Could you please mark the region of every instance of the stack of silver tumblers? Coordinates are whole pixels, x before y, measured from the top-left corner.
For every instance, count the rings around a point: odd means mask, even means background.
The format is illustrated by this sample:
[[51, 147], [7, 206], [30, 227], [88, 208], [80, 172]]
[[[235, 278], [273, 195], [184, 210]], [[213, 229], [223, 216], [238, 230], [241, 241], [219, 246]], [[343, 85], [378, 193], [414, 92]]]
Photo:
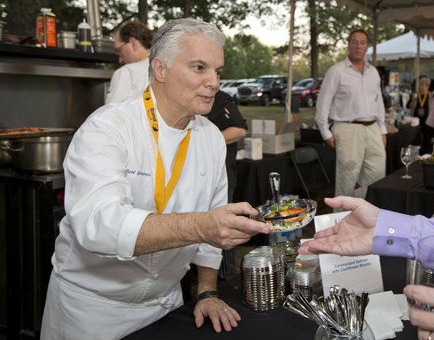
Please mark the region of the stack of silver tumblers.
[[281, 305], [285, 295], [285, 284], [284, 280], [285, 276], [284, 253], [276, 247], [262, 246], [251, 251], [244, 256], [242, 263], [241, 273], [243, 296], [243, 303], [254, 310], [263, 311], [274, 309]]

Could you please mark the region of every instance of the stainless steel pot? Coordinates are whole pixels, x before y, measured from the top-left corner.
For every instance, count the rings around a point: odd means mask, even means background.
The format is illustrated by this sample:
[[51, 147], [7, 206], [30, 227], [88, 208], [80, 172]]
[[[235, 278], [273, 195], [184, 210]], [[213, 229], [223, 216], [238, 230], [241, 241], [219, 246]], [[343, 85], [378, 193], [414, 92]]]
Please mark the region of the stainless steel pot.
[[9, 151], [12, 157], [12, 165], [16, 170], [21, 171], [37, 173], [55, 173], [64, 171], [62, 165], [67, 149], [72, 138], [72, 134], [68, 134], [66, 135], [43, 136], [39, 137], [21, 138], [11, 140], [11, 144]]

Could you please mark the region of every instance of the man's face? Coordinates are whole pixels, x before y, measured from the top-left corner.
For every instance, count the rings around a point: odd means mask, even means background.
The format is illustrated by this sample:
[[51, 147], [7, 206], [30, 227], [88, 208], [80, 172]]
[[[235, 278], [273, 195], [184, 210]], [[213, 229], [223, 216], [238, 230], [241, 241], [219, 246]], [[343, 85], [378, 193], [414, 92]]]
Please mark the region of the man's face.
[[348, 46], [348, 51], [349, 51], [348, 55], [350, 60], [355, 61], [359, 61], [363, 60], [367, 51], [368, 47], [368, 40], [366, 35], [360, 32], [355, 32], [351, 37]]
[[164, 85], [166, 93], [174, 105], [173, 109], [177, 112], [178, 116], [192, 115], [197, 114], [206, 114], [210, 112], [214, 101], [214, 97], [219, 88], [220, 75], [224, 64], [224, 55], [223, 48], [219, 46], [213, 41], [201, 34], [187, 34], [181, 38], [179, 44], [180, 48], [177, 55], [165, 66], [165, 70]]
[[119, 39], [118, 35], [116, 35], [114, 41], [114, 46], [115, 52], [118, 56], [118, 60], [120, 64], [126, 64], [134, 62], [134, 52], [133, 47], [130, 41], [128, 42], [124, 42]]

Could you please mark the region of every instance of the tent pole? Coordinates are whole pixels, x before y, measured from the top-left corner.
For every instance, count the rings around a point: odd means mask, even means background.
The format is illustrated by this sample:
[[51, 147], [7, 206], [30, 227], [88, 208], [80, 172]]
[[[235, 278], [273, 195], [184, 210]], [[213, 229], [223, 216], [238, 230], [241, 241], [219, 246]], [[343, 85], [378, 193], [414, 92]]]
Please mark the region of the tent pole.
[[377, 63], [377, 46], [378, 26], [378, 11], [376, 7], [374, 7], [373, 10], [372, 20], [373, 20], [373, 38], [372, 45], [373, 43], [372, 63], [375, 67]]
[[417, 50], [415, 62], [416, 63], [415, 68], [416, 72], [415, 91], [416, 94], [419, 88], [420, 69], [420, 37], [418, 29], [416, 32], [417, 40]]
[[290, 17], [289, 34], [288, 57], [288, 82], [287, 87], [286, 110], [286, 122], [288, 123], [292, 122], [293, 118], [291, 110], [292, 90], [291, 92], [292, 87], [293, 75], [292, 64], [293, 56], [294, 34], [295, 11], [296, 5], [296, 0], [289, 0], [290, 4]]

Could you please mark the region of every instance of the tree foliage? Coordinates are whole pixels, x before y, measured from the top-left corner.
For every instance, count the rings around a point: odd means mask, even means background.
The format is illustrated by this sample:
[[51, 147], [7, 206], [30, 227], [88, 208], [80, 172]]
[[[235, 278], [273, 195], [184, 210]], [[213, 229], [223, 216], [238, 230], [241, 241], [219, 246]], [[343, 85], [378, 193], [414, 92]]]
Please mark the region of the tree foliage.
[[[277, 24], [287, 24], [289, 12], [289, 0], [271, 0], [267, 1], [251, 0], [99, 0], [102, 27], [104, 36], [110, 36], [122, 22], [140, 16], [144, 20], [148, 19], [151, 27], [158, 26], [167, 19], [190, 16], [214, 23], [219, 27], [235, 28], [242, 32], [245, 27], [244, 20], [250, 14], [260, 16], [272, 14]], [[310, 68], [320, 76], [324, 73], [323, 65], [327, 65], [346, 49], [346, 40], [350, 31], [355, 28], [365, 28], [372, 37], [372, 20], [364, 15], [351, 12], [344, 7], [339, 7], [332, 1], [327, 3], [323, 0], [298, 0], [297, 7], [303, 9], [301, 19], [303, 23], [296, 27], [295, 37], [294, 55], [310, 61]], [[41, 7], [51, 7], [58, 18], [58, 30], [76, 31], [78, 25], [86, 15], [86, 0], [0, 0], [0, 20], [6, 20], [5, 33], [32, 37], [35, 33], [35, 19]], [[225, 77], [238, 78], [254, 77], [264, 73], [287, 73], [281, 71], [288, 67], [287, 54], [288, 45], [277, 48], [273, 53], [252, 36], [246, 36], [241, 34], [227, 40]], [[391, 38], [403, 33], [403, 29], [392, 24], [378, 26], [378, 41]], [[307, 24], [309, 20], [315, 25]], [[317, 33], [311, 31], [313, 26]]]
[[273, 53], [272, 49], [260, 43], [256, 37], [249, 35], [238, 35], [234, 37], [226, 39], [225, 50], [225, 65], [223, 75], [223, 79], [255, 78], [261, 75], [275, 73], [276, 69], [272, 63]]

